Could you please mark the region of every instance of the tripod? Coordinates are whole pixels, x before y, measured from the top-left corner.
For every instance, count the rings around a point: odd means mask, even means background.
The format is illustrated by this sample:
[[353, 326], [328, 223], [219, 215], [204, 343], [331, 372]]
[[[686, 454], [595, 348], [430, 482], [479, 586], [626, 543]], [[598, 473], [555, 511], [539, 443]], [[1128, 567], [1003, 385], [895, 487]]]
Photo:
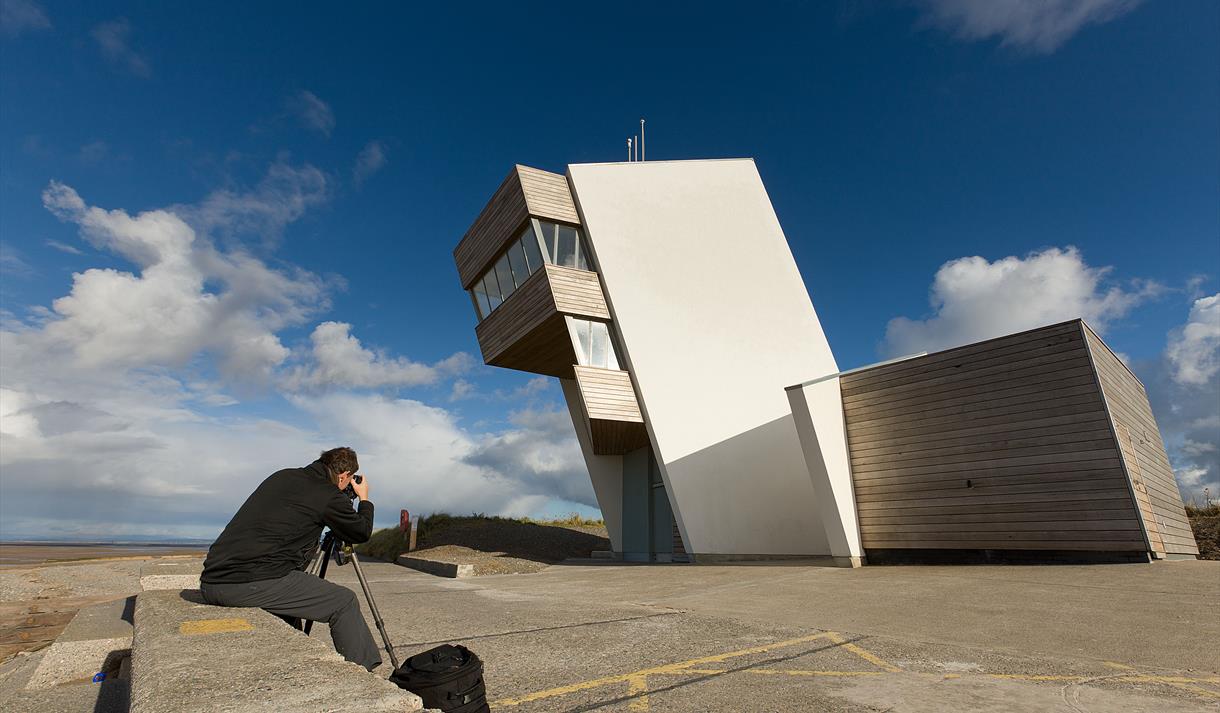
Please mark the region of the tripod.
[[[359, 560], [351, 545], [339, 539], [329, 528], [322, 540], [319, 556], [308, 566], [307, 573], [317, 575], [321, 580], [325, 578], [329, 562], [333, 558], [339, 566], [345, 565], [350, 559], [371, 612], [395, 671], [400, 665], [367, 581], [360, 565]], [[313, 622], [305, 621], [304, 634], [309, 635]]]

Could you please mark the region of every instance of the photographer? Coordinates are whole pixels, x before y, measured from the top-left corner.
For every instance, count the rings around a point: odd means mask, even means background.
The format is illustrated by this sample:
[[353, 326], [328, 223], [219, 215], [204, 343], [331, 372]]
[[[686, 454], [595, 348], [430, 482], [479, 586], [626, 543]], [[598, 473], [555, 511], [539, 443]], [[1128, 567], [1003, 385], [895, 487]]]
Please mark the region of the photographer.
[[[368, 541], [373, 527], [373, 503], [368, 500], [368, 479], [356, 484], [354, 476], [359, 467], [356, 454], [351, 448], [342, 447], [322, 452], [318, 460], [305, 467], [281, 470], [266, 478], [248, 498], [210, 548], [201, 577], [201, 592], [207, 602], [218, 606], [257, 607], [282, 617], [328, 622], [336, 650], [347, 660], [357, 663], [371, 671], [382, 661], [361, 612], [356, 596], [351, 590], [302, 571], [317, 546], [323, 526], [328, 526], [340, 539], [353, 544]], [[353, 510], [350, 497], [360, 497], [358, 509]]]

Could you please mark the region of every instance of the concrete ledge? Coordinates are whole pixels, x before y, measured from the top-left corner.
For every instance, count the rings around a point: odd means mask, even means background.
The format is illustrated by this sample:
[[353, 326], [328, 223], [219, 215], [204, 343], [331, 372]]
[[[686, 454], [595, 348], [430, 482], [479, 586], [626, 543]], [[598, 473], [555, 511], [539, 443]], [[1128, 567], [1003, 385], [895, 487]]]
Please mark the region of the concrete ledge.
[[109, 681], [116, 676], [123, 661], [129, 656], [133, 634], [131, 621], [135, 597], [129, 597], [84, 608], [78, 612], [52, 645], [47, 649], [25, 687], [30, 690], [41, 690], [73, 682], [89, 681], [97, 672], [107, 672]]
[[323, 711], [372, 713], [422, 710], [421, 699], [355, 664], [344, 661], [325, 640], [308, 637], [260, 609], [214, 607], [203, 603], [197, 590], [178, 591], [148, 591], [137, 596], [132, 660], [131, 713], [163, 713], [185, 711], [228, 711], [234, 713], [262, 711]]
[[442, 577], [457, 578], [471, 577], [475, 575], [475, 566], [471, 564], [457, 564], [401, 555], [397, 561], [399, 565]]
[[145, 591], [198, 589], [200, 585], [199, 580], [202, 569], [202, 562], [198, 559], [182, 562], [161, 562], [153, 561], [141, 567], [140, 576], [141, 589]]

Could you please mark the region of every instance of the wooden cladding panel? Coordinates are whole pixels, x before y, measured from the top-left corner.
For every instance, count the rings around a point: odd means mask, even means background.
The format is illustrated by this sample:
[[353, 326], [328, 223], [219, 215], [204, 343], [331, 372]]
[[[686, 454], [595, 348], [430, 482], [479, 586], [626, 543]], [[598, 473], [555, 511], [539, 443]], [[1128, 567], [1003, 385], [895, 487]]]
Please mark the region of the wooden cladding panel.
[[598, 274], [596, 272], [552, 265], [547, 264], [545, 268], [556, 308], [561, 313], [584, 318], [609, 320], [610, 316], [605, 300]]
[[566, 176], [524, 166], [518, 165], [517, 170], [530, 215], [543, 219], [575, 225], [581, 224], [579, 218]]
[[841, 385], [862, 540], [865, 549], [1003, 549], [1147, 551], [1147, 545], [1124, 473], [1080, 323], [1070, 322], [843, 375]]
[[628, 372], [585, 366], [575, 366], [574, 371], [581, 393], [585, 415], [588, 419], [593, 450], [598, 455], [624, 454], [648, 444], [648, 436]]
[[579, 220], [565, 176], [519, 165], [515, 165], [454, 250], [454, 257], [463, 288], [468, 289], [499, 256], [506, 246], [521, 231], [530, 215], [543, 219], [579, 225]]
[[1198, 550], [1163, 443], [1145, 391], [1141, 383], [1087, 325], [1082, 325], [1082, 330], [1090, 349], [1124, 462], [1153, 548], [1171, 554], [1198, 555]]
[[505, 244], [523, 227], [529, 215], [525, 196], [522, 190], [518, 167], [514, 167], [491, 198], [454, 250], [454, 256], [463, 289], [469, 289], [496, 257]]
[[591, 419], [601, 419], [643, 423], [643, 420], [628, 372], [585, 366], [575, 366], [574, 370], [581, 392], [586, 414]]
[[591, 419], [589, 423], [591, 440], [594, 454], [599, 455], [622, 455], [648, 445], [648, 438], [646, 429], [643, 423], [629, 422], [615, 420]]
[[502, 304], [476, 326], [476, 334], [486, 363], [491, 364], [498, 355], [557, 312], [546, 271], [540, 270], [532, 275]]

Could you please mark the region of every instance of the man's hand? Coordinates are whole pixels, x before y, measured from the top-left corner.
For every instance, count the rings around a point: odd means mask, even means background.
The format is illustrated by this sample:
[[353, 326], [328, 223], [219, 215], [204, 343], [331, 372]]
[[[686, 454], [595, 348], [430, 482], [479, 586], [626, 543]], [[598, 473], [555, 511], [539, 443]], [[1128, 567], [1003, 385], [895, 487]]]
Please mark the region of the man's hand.
[[362, 501], [368, 500], [369, 483], [369, 479], [367, 475], [364, 475], [361, 483], [352, 482], [350, 487], [352, 488], [358, 498]]

